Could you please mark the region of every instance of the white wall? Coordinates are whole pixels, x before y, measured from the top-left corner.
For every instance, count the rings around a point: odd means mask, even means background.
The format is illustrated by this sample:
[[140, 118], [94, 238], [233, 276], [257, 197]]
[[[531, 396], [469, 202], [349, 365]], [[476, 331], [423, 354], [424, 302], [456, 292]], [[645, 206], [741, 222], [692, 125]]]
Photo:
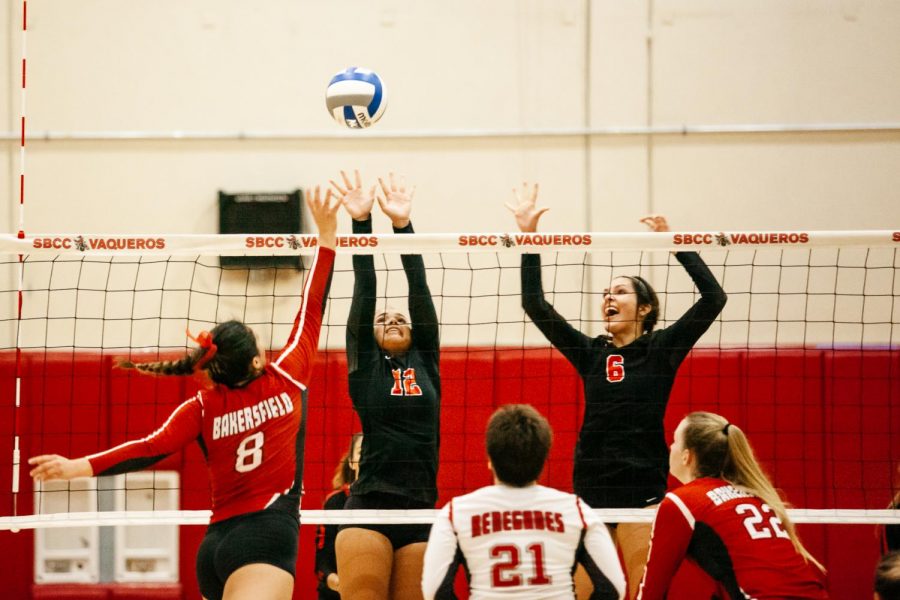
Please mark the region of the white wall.
[[[25, 229], [29, 232], [209, 233], [217, 229], [216, 191], [277, 191], [323, 183], [343, 168], [359, 167], [368, 180], [393, 169], [418, 186], [414, 219], [419, 232], [507, 230], [514, 226], [503, 204], [521, 180], [542, 182], [545, 231], [640, 231], [637, 218], [650, 211], [666, 213], [675, 227], [692, 230], [897, 228], [900, 224], [900, 3], [893, 0], [427, 0], [332, 1], [246, 0], [30, 0], [28, 7], [28, 145]], [[891, 123], [886, 131], [757, 134], [625, 135], [375, 139], [365, 133], [337, 139], [303, 139], [303, 134], [332, 134], [338, 130], [324, 109], [324, 86], [333, 73], [354, 63], [375, 68], [389, 84], [390, 104], [374, 133], [477, 130], [557, 130], [659, 126]], [[12, 138], [18, 134], [21, 1], [3, 0], [0, 27], [9, 33], [0, 70], [0, 114]], [[40, 141], [44, 132], [90, 132], [112, 138], [124, 131], [175, 132], [298, 132], [289, 140]], [[15, 138], [4, 145], [0, 183], [8, 201], [0, 216], [5, 231], [17, 228], [18, 148]], [[387, 220], [378, 215], [375, 229], [387, 231]]]

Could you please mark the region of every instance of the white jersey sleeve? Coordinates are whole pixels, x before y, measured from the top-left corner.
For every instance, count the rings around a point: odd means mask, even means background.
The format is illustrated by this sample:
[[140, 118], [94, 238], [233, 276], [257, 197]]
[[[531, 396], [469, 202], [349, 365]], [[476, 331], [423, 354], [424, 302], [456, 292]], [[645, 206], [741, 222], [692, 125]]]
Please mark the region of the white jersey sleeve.
[[585, 524], [585, 529], [579, 561], [590, 577], [594, 586], [594, 594], [600, 597], [615, 597], [620, 600], [624, 598], [626, 583], [624, 574], [621, 567], [616, 548], [607, 527], [584, 502], [578, 497], [577, 504]]
[[424, 562], [422, 574], [422, 588], [424, 599], [429, 600], [448, 598], [455, 598], [452, 592], [455, 575], [459, 565], [458, 554], [458, 540], [452, 524], [452, 499], [439, 513], [432, 527], [424, 556]]

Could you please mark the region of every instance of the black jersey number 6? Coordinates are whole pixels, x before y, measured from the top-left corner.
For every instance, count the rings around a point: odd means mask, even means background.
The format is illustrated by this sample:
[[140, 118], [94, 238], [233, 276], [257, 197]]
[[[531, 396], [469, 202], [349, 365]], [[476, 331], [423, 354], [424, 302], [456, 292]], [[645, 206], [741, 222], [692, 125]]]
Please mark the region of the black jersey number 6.
[[624, 360], [624, 356], [617, 354], [610, 354], [606, 360], [606, 377], [608, 382], [614, 383], [622, 381], [625, 377]]

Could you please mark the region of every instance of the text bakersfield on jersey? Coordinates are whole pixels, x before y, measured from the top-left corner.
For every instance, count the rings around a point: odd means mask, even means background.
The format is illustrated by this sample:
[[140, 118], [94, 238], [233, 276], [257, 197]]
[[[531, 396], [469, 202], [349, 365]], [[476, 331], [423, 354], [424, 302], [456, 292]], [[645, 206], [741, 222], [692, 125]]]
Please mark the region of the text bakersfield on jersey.
[[288, 394], [284, 392], [266, 399], [252, 406], [243, 408], [223, 414], [214, 418], [212, 437], [215, 440], [248, 431], [271, 419], [289, 414], [294, 411], [294, 406]]

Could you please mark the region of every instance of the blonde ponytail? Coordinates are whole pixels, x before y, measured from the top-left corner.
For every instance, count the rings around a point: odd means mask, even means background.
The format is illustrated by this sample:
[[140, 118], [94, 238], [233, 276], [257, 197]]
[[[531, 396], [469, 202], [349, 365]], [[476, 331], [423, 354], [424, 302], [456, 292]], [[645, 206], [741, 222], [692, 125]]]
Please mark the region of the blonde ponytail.
[[722, 478], [730, 482], [736, 487], [756, 496], [772, 508], [787, 532], [797, 552], [824, 573], [826, 568], [814, 558], [803, 545], [796, 531], [795, 526], [788, 516], [785, 504], [757, 461], [748, 440], [740, 428], [732, 424], [728, 430], [727, 436], [728, 451], [722, 474]]
[[808, 562], [812, 562], [824, 573], [824, 567], [805, 548], [799, 538], [794, 525], [787, 514], [785, 504], [757, 461], [747, 438], [739, 427], [730, 423], [722, 416], [707, 412], [693, 412], [686, 417], [687, 425], [685, 429], [685, 447], [694, 453], [697, 463], [697, 475], [701, 477], [718, 477], [727, 481], [737, 488], [759, 498], [771, 508], [782, 523], [796, 550]]

